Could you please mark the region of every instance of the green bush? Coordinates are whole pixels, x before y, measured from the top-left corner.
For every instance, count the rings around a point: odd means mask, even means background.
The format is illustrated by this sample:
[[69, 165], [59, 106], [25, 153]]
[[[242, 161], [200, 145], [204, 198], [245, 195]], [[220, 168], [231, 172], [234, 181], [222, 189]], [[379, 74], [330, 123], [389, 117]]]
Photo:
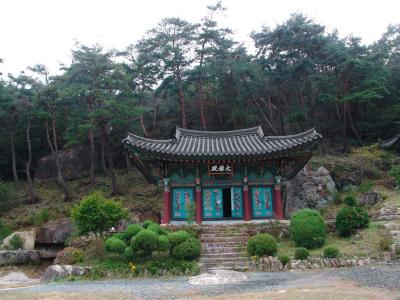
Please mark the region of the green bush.
[[310, 254], [308, 249], [303, 247], [300, 247], [295, 249], [295, 253], [294, 255], [295, 259], [303, 260], [308, 258], [310, 255]]
[[158, 250], [161, 251], [168, 251], [169, 249], [169, 240], [167, 236], [165, 235], [160, 235], [158, 238]]
[[44, 208], [37, 214], [33, 217], [33, 224], [37, 226], [42, 224], [48, 221], [49, 221], [50, 217], [49, 210], [46, 208]]
[[23, 247], [24, 240], [18, 234], [14, 234], [9, 241], [11, 248], [11, 249], [15, 250], [22, 249]]
[[123, 256], [128, 260], [130, 260], [134, 258], [135, 254], [133, 249], [131, 248], [133, 247], [126, 247], [124, 251]]
[[191, 237], [190, 233], [187, 233], [189, 232], [183, 230], [179, 230], [179, 231], [172, 232], [168, 234], [168, 237], [170, 245], [170, 249], [172, 249], [178, 245], [178, 244], [182, 243]]
[[330, 247], [326, 247], [323, 252], [323, 257], [326, 258], [338, 258], [340, 254], [340, 252], [338, 248], [334, 246], [328, 246]]
[[278, 257], [278, 258], [282, 264], [284, 268], [290, 261], [290, 257], [287, 255], [281, 255], [279, 256]]
[[394, 165], [394, 167], [393, 165], [388, 173], [391, 177], [393, 177], [395, 181], [397, 186], [400, 187], [400, 165]]
[[86, 197], [77, 205], [71, 210], [71, 216], [81, 235], [93, 232], [102, 236], [103, 232], [116, 225], [118, 221], [126, 217], [128, 212], [123, 208], [121, 204], [112, 200], [106, 200], [101, 193], [97, 192]]
[[302, 209], [297, 212], [292, 216], [289, 229], [292, 237], [297, 247], [304, 247], [308, 249], [320, 248], [324, 245], [326, 238], [326, 227], [323, 219], [318, 211], [309, 209]]
[[169, 232], [164, 228], [160, 226], [159, 234], [162, 235], [168, 235]]
[[111, 237], [107, 239], [106, 239], [104, 243], [105, 249], [105, 250], [110, 251], [111, 251], [111, 243], [117, 238]]
[[155, 223], [151, 220], [145, 220], [142, 225], [143, 227], [143, 228], [147, 229], [147, 227], [151, 225], [152, 224], [153, 224]]
[[200, 241], [194, 238], [190, 238], [185, 241], [181, 243], [174, 247], [173, 252], [173, 257], [177, 259], [189, 260], [193, 260], [199, 258], [200, 256], [201, 246]]
[[136, 236], [132, 238], [131, 243], [131, 247], [132, 247], [134, 251], [141, 250], [145, 256], [151, 256], [153, 251], [157, 250], [158, 246], [158, 238], [156, 234], [152, 231], [147, 229], [144, 229], [139, 232]]
[[0, 244], [1, 242], [1, 241], [12, 233], [12, 231], [10, 227], [5, 224], [4, 223], [0, 218]]
[[15, 207], [17, 203], [15, 193], [15, 189], [13, 185], [12, 184], [0, 181], [0, 214], [4, 213]]
[[[112, 236], [112, 238], [120, 239], [121, 240], [125, 240], [125, 232], [117, 232], [119, 233], [114, 233]], [[130, 239], [129, 240], [130, 242]]]
[[140, 232], [143, 228], [141, 225], [137, 224], [133, 224], [129, 225], [124, 233], [124, 239], [125, 241], [129, 241]]
[[367, 227], [369, 223], [369, 217], [367, 212], [363, 208], [357, 207], [343, 207], [338, 213], [336, 219], [336, 228], [341, 236], [347, 237], [355, 233], [357, 229], [359, 229]]
[[374, 186], [374, 182], [372, 180], [364, 179], [360, 184], [358, 188], [358, 191], [362, 193], [366, 193], [370, 191]]
[[263, 255], [273, 256], [276, 254], [277, 250], [277, 243], [274, 237], [268, 234], [256, 234], [249, 239], [247, 246], [247, 250], [249, 255], [252, 256], [256, 255], [259, 256], [265, 256]]
[[110, 244], [110, 251], [117, 254], [121, 254], [124, 253], [124, 252], [127, 247], [126, 243], [123, 241], [119, 239], [113, 238]]
[[357, 206], [357, 201], [355, 197], [356, 196], [351, 195], [347, 196], [344, 200], [344, 203], [349, 206]]
[[154, 224], [150, 224], [147, 228], [147, 229], [152, 231], [158, 235], [159, 235], [160, 231], [160, 225], [158, 224], [152, 223]]

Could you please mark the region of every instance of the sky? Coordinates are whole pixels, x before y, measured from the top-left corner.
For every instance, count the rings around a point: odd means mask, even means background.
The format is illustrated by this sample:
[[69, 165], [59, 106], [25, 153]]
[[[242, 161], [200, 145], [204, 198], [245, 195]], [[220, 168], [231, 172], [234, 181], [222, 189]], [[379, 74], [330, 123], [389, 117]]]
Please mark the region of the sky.
[[[52, 74], [57, 74], [60, 63], [68, 65], [71, 60], [71, 51], [77, 41], [88, 46], [98, 43], [107, 48], [123, 49], [138, 40], [164, 17], [179, 17], [192, 22], [199, 22], [207, 11], [206, 6], [217, 2], [208, 0], [64, 0], [0, 0], [0, 57], [4, 62], [0, 67], [3, 78], [7, 73], [17, 74], [28, 67], [39, 63], [47, 66]], [[221, 25], [229, 27], [234, 30], [236, 39], [251, 48], [252, 44], [249, 35], [253, 30], [258, 30], [264, 25], [272, 27], [285, 21], [293, 12], [301, 12], [323, 25], [330, 31], [337, 29], [342, 37], [352, 34], [362, 38], [363, 43], [368, 44], [378, 40], [389, 24], [400, 23], [400, 0], [246, 0], [226, 0], [222, 3], [228, 10], [217, 19]]]

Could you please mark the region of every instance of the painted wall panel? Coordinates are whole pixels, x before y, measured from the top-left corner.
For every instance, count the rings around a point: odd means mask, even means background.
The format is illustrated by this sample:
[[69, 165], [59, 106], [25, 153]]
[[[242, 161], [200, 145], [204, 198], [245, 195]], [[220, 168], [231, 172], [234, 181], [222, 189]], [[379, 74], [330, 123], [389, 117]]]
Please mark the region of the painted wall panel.
[[221, 218], [223, 217], [222, 196], [222, 188], [206, 188], [202, 190], [203, 198], [203, 218], [209, 219], [216, 218]]
[[272, 217], [273, 213], [272, 191], [272, 187], [252, 187], [251, 189], [252, 203], [252, 207], [253, 217]]
[[233, 187], [231, 190], [231, 197], [232, 217], [235, 218], [242, 218], [243, 216], [243, 209], [242, 192], [242, 188], [238, 187]]
[[176, 219], [186, 219], [188, 215], [188, 211], [190, 207], [190, 204], [193, 203], [193, 189], [174, 188], [173, 190], [172, 217]]

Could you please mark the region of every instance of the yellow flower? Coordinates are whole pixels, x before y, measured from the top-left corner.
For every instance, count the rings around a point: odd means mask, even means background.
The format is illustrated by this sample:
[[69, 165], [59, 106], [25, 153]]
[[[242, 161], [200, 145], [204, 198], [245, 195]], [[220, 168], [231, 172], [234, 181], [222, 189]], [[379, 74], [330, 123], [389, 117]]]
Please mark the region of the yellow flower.
[[129, 267], [132, 273], [135, 273], [137, 268], [135, 264], [131, 262], [129, 263]]
[[251, 255], [251, 260], [255, 262], [259, 261], [259, 257], [256, 255], [252, 256]]

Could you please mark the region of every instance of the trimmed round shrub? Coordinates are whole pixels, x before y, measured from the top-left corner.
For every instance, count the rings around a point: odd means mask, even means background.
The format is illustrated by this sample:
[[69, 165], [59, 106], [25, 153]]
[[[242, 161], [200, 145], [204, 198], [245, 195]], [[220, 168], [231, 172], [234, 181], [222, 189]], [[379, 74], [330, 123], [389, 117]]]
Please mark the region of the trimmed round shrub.
[[369, 217], [367, 212], [363, 208], [357, 207], [343, 207], [338, 213], [336, 219], [336, 228], [341, 236], [345, 237], [349, 237], [359, 229], [367, 227], [369, 223]]
[[150, 224], [147, 228], [147, 229], [152, 231], [158, 235], [159, 235], [160, 231], [160, 225], [158, 224], [152, 223], [154, 224]]
[[357, 206], [357, 201], [355, 197], [356, 196], [350, 195], [348, 196], [344, 199], [344, 203], [347, 205], [352, 207]]
[[256, 255], [259, 256], [265, 256], [263, 255], [273, 256], [276, 254], [277, 250], [277, 243], [274, 237], [268, 234], [256, 234], [249, 239], [247, 246], [247, 250], [249, 255], [252, 256]]
[[323, 252], [323, 257], [326, 258], [338, 258], [340, 254], [340, 252], [338, 248], [334, 246], [328, 246], [330, 247], [326, 247]]
[[120, 239], [121, 240], [125, 240], [125, 233], [123, 232], [117, 232], [119, 233], [114, 233], [112, 236], [112, 238]]
[[169, 232], [165, 228], [160, 226], [159, 234], [162, 235], [168, 235]]
[[135, 250], [142, 250], [146, 256], [151, 256], [152, 252], [158, 249], [158, 238], [156, 234], [152, 231], [147, 229], [144, 229], [139, 232], [136, 236], [132, 238], [131, 243], [131, 247]]
[[117, 254], [121, 254], [124, 253], [125, 249], [127, 246], [125, 242], [119, 239], [114, 238], [110, 244], [110, 251]]
[[294, 255], [295, 259], [303, 260], [308, 258], [310, 255], [309, 251], [308, 249], [303, 247], [298, 247], [300, 248], [296, 248], [295, 253]]
[[133, 249], [131, 248], [133, 247], [126, 247], [123, 254], [124, 257], [129, 260], [133, 258], [135, 254]]
[[169, 240], [167, 236], [165, 235], [161, 235], [159, 236], [158, 237], [158, 250], [161, 251], [165, 251], [169, 250]]
[[132, 238], [133, 237], [137, 235], [143, 228], [141, 225], [137, 224], [132, 224], [128, 226], [124, 233], [124, 238], [126, 241], [130, 241]]
[[281, 255], [279, 256], [278, 257], [278, 258], [282, 264], [284, 268], [290, 261], [290, 257], [287, 255]]
[[152, 224], [153, 224], [155, 223], [151, 220], [145, 220], [142, 225], [143, 227], [143, 228], [147, 229], [148, 226]]
[[113, 237], [109, 237], [111, 238], [106, 239], [104, 243], [105, 249], [107, 251], [111, 251], [111, 244], [115, 238]]
[[201, 246], [200, 241], [194, 238], [190, 238], [185, 241], [179, 244], [173, 249], [173, 253], [172, 253], [174, 258], [184, 260], [192, 260], [196, 259], [200, 257]]
[[326, 238], [326, 227], [323, 219], [318, 211], [309, 209], [302, 209], [297, 212], [292, 216], [289, 229], [292, 237], [297, 247], [304, 247], [308, 249], [320, 248], [324, 245]]
[[192, 238], [191, 237], [190, 233], [184, 230], [180, 230], [178, 231], [172, 232], [168, 234], [169, 244], [170, 242], [170, 248], [172, 249], [178, 245], [178, 244], [182, 243], [190, 238]]

